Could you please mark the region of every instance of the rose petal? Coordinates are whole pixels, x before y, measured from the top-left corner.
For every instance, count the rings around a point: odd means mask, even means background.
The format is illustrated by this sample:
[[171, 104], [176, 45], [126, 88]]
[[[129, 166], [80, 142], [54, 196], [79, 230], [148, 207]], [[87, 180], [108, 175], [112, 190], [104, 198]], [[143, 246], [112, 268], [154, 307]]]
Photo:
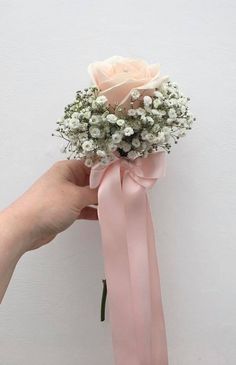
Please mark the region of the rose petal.
[[146, 80], [128, 80], [124, 82], [123, 82], [112, 87], [101, 92], [100, 95], [103, 95], [107, 97], [109, 103], [113, 106], [120, 103], [130, 92], [133, 88], [137, 88], [145, 83]]
[[99, 87], [100, 84], [104, 81], [108, 79], [110, 75], [109, 74], [109, 66], [104, 64], [100, 65], [99, 62], [97, 63], [93, 63], [88, 66], [88, 72], [91, 78], [93, 83]]
[[[135, 74], [134, 77], [132, 73], [131, 77], [132, 76], [131, 78], [127, 78], [127, 76], [125, 72], [117, 74], [116, 74], [111, 77], [100, 83], [100, 89], [103, 90], [110, 89], [108, 88], [114, 87], [119, 84], [122, 84], [128, 82], [133, 82], [139, 86], [142, 85], [141, 83], [145, 84], [146, 83], [151, 79], [149, 78], [144, 78], [140, 79], [140, 77], [135, 78]], [[132, 85], [131, 86], [132, 88]]]
[[159, 76], [160, 72], [160, 64], [153, 64], [148, 66], [150, 73], [150, 74], [152, 78], [155, 77]]
[[100, 95], [105, 95], [108, 99], [109, 104], [114, 107], [115, 105], [124, 106], [130, 109], [130, 93], [132, 89], [139, 89], [143, 95], [148, 95], [152, 96], [155, 88], [159, 87], [162, 82], [165, 78], [159, 78], [160, 70], [160, 64], [153, 64], [149, 65], [146, 61], [139, 59], [133, 59], [120, 56], [113, 56], [101, 62], [96, 62], [89, 65], [88, 70], [93, 82], [94, 82], [101, 91]]
[[148, 89], [152, 88], [154, 89], [160, 87], [160, 86], [164, 81], [168, 80], [169, 76], [161, 76], [163, 77], [158, 77], [151, 80], [145, 85], [143, 85], [143, 88], [147, 88]]

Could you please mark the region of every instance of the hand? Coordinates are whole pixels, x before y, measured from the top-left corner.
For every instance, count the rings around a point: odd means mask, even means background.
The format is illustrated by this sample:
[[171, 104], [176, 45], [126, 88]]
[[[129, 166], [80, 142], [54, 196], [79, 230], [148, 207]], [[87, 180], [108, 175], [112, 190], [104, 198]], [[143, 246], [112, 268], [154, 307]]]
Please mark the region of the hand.
[[49, 242], [59, 233], [63, 231], [67, 228], [77, 219], [97, 219], [97, 209], [89, 206], [97, 204], [97, 189], [89, 189], [89, 169], [81, 162], [77, 160], [65, 161], [57, 162], [43, 175], [18, 199], [6, 209], [0, 216], [0, 226], [1, 224], [1, 215], [3, 220], [11, 230], [11, 235], [18, 237], [18, 249], [21, 254], [25, 252], [39, 247]]
[[35, 249], [49, 242], [59, 233], [66, 229], [77, 219], [97, 219], [97, 209], [89, 206], [97, 204], [97, 190], [89, 188], [89, 170], [82, 162], [75, 160], [69, 161], [60, 161], [55, 164], [43, 175], [19, 198], [7, 208], [0, 213], [0, 304], [3, 297], [15, 267], [21, 256], [26, 252], [30, 250]]

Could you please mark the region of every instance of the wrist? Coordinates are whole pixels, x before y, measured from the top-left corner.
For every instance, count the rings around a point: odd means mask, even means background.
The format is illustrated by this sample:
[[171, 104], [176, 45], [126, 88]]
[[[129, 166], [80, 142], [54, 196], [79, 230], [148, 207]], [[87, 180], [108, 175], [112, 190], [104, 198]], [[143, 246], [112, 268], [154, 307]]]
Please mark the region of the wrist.
[[1, 212], [0, 213], [0, 250], [4, 252], [9, 258], [9, 259], [18, 261], [21, 256], [25, 253], [33, 240], [32, 233], [30, 227], [30, 221], [31, 219], [28, 215], [28, 218], [23, 210], [18, 207], [17, 203], [14, 203], [8, 207]]
[[30, 238], [27, 227], [27, 223], [21, 215], [20, 210], [13, 205], [0, 212], [0, 304], [2, 300], [12, 275], [15, 267], [20, 258], [25, 252], [25, 246]]

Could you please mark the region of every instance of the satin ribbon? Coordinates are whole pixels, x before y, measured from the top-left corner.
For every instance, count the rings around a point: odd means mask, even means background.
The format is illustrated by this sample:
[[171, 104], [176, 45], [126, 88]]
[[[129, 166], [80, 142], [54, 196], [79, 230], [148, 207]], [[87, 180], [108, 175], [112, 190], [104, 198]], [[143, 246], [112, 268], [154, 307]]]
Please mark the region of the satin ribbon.
[[90, 188], [98, 187], [98, 214], [102, 235], [105, 272], [107, 284], [109, 311], [111, 323], [113, 346], [116, 365], [168, 365], [168, 360], [165, 327], [161, 296], [161, 292], [158, 265], [156, 254], [153, 224], [146, 189], [152, 187], [156, 180], [165, 174], [165, 152], [156, 152], [145, 158], [138, 158], [132, 162], [117, 158], [111, 163], [105, 167], [100, 164], [95, 165], [90, 171]]

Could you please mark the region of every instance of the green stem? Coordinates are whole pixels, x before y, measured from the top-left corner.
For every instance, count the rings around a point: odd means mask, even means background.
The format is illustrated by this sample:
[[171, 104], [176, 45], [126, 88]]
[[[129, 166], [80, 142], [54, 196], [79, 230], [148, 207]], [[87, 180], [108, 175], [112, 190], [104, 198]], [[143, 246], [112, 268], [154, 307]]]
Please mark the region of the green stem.
[[107, 291], [107, 287], [106, 280], [102, 280], [103, 284], [103, 289], [101, 303], [101, 321], [103, 322], [105, 319], [105, 311], [106, 303]]

